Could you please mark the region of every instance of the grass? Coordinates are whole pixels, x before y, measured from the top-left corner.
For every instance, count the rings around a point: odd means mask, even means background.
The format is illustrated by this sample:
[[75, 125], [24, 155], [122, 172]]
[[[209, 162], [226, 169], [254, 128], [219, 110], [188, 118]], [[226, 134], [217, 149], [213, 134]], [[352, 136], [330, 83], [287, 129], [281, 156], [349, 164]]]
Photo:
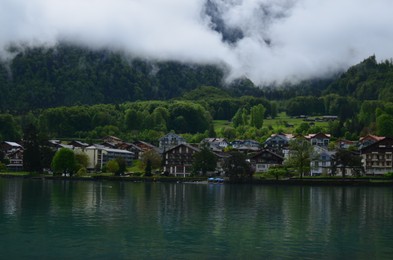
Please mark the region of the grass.
[[[272, 119], [265, 119], [264, 122], [264, 127], [272, 128], [274, 130], [284, 130], [284, 132], [289, 133], [293, 133], [295, 129], [305, 122], [308, 123], [312, 123], [316, 126], [326, 129], [328, 126], [328, 122], [307, 122], [303, 120], [305, 119], [299, 118], [293, 118], [287, 115], [285, 114], [287, 113], [281, 112], [276, 118]], [[316, 116], [312, 117], [308, 117], [311, 119], [319, 118], [317, 117], [319, 116]], [[292, 125], [292, 127], [288, 127], [288, 125]]]
[[226, 120], [214, 120], [214, 128], [216, 132], [221, 132], [221, 128], [222, 129], [228, 126], [232, 126], [232, 123]]
[[[301, 118], [293, 118], [289, 116], [284, 112], [283, 112], [277, 115], [277, 117], [273, 119], [264, 119], [263, 126], [265, 128], [273, 129], [273, 132], [277, 132], [282, 131], [286, 133], [293, 133], [295, 129], [305, 122], [308, 123], [312, 123], [316, 126], [318, 126], [326, 130], [328, 126], [328, 122], [307, 122], [305, 121]], [[227, 126], [233, 126], [232, 123], [226, 120], [214, 120], [214, 128], [217, 133], [221, 131], [221, 129]], [[311, 117], [308, 118], [312, 119], [319, 118], [317, 117], [319, 116], [315, 116]], [[292, 127], [287, 126], [292, 124]]]
[[33, 175], [32, 173], [28, 172], [0, 172], [0, 177], [1, 175], [6, 176], [28, 176]]

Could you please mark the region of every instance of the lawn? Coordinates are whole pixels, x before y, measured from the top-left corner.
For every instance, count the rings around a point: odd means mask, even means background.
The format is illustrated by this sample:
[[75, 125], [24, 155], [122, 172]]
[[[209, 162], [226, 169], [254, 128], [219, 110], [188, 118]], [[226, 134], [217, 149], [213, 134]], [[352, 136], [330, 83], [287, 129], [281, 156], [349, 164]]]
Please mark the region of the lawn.
[[[272, 119], [264, 119], [263, 126], [263, 127], [272, 128], [273, 132], [277, 132], [282, 131], [286, 133], [293, 133], [296, 128], [301, 124], [305, 122], [303, 118], [293, 118], [287, 115], [285, 114], [287, 113], [281, 112], [276, 118]], [[226, 127], [227, 126], [232, 126], [232, 123], [226, 120], [214, 120], [214, 127], [216, 132], [220, 132], [222, 128]], [[309, 124], [322, 127], [323, 129], [327, 129], [328, 125], [328, 122], [306, 122], [309, 123]], [[307, 117], [310, 119], [314, 119], [319, 117], [315, 116], [313, 117]]]

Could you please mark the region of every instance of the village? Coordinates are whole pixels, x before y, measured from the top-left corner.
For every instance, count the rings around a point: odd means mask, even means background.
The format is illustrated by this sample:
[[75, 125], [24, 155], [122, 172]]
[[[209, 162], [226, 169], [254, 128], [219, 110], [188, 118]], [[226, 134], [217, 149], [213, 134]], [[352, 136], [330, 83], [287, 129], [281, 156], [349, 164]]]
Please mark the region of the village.
[[[208, 176], [225, 176], [226, 172], [223, 168], [225, 161], [231, 157], [231, 152], [239, 152], [245, 155], [254, 173], [266, 173], [272, 167], [283, 165], [293, 154], [289, 145], [291, 140], [300, 139], [305, 140], [311, 144], [313, 154], [309, 161], [309, 170], [303, 176], [329, 176], [336, 175], [335, 168], [341, 168], [346, 176], [380, 176], [393, 171], [393, 138], [369, 135], [360, 138], [357, 142], [345, 140], [336, 140], [332, 143], [330, 134], [321, 133], [309, 134], [305, 136], [281, 133], [273, 134], [263, 143], [252, 140], [235, 140], [230, 142], [223, 138], [204, 138], [200, 144], [190, 144], [180, 135], [170, 132], [158, 140], [158, 146], [142, 141], [126, 142], [114, 136], [106, 136], [100, 143], [90, 144], [74, 140], [66, 142], [58, 140], [48, 140], [47, 145], [54, 153], [63, 148], [71, 149], [76, 153], [84, 153], [88, 158], [87, 172], [100, 172], [109, 161], [118, 158], [123, 158], [127, 167], [132, 165], [134, 160], [139, 160], [147, 151], [153, 151], [161, 156], [162, 161], [159, 173], [169, 176], [186, 177], [193, 175], [192, 167], [195, 154], [199, 152], [206, 145], [217, 158], [216, 170], [208, 172]], [[24, 170], [23, 159], [24, 148], [22, 144], [10, 141], [3, 141], [0, 146], [0, 150], [8, 171], [20, 171]], [[337, 165], [335, 158], [337, 151], [349, 151], [354, 156], [359, 158], [361, 165]], [[46, 170], [51, 173], [51, 168]], [[340, 164], [346, 164], [342, 160]]]

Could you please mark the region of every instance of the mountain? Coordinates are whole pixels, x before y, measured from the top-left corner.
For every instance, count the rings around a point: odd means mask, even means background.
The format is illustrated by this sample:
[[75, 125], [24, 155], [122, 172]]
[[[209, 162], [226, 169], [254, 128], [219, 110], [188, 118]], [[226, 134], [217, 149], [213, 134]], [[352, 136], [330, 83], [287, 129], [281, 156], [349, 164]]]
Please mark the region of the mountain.
[[393, 64], [392, 60], [388, 60], [378, 63], [375, 56], [371, 56], [360, 63], [350, 68], [336, 80], [330, 84], [324, 92], [324, 94], [337, 94], [341, 96], [349, 96], [359, 100], [372, 100], [393, 101]]
[[1, 111], [21, 112], [33, 109], [84, 104], [88, 105], [109, 103], [116, 104], [128, 101], [145, 100], [165, 100], [180, 96], [189, 91], [201, 86], [211, 86], [222, 87], [225, 72], [223, 68], [211, 65], [204, 65], [184, 64], [176, 62], [154, 62], [129, 58], [121, 53], [117, 53], [106, 50], [91, 50], [65, 44], [61, 44], [52, 48], [29, 48], [14, 51], [15, 57], [7, 63], [3, 62], [0, 67], [0, 107]]

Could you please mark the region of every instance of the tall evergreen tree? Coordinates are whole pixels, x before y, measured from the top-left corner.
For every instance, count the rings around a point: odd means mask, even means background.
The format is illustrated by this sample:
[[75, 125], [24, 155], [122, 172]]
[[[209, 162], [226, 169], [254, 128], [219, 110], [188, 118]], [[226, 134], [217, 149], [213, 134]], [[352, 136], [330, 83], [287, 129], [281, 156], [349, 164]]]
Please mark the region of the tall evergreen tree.
[[32, 124], [30, 124], [24, 129], [23, 142], [24, 149], [23, 158], [23, 166], [25, 171], [32, 172], [42, 172], [42, 168], [41, 153], [39, 135], [36, 127]]

